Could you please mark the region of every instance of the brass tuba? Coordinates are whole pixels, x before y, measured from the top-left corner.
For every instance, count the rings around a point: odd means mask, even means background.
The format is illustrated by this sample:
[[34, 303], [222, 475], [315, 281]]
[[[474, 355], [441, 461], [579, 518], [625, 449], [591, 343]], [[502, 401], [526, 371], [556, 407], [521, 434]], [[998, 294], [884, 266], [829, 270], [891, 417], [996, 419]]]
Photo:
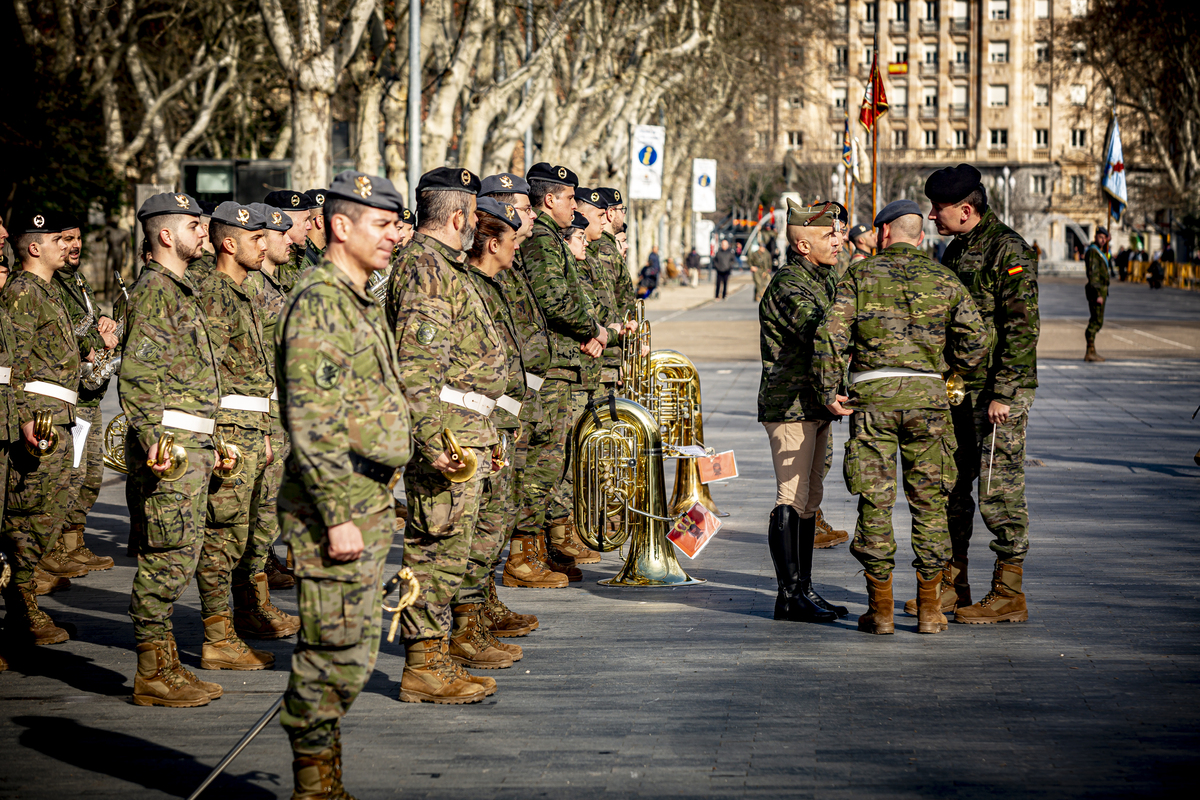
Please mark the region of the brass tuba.
[[615, 550], [628, 541], [631, 546], [623, 567], [615, 577], [598, 582], [603, 585], [644, 587], [692, 585], [704, 582], [687, 575], [666, 536], [672, 518], [667, 515], [662, 447], [658, 423], [646, 408], [628, 399], [610, 396], [607, 402], [589, 407], [576, 423], [573, 433], [574, 518], [577, 533], [589, 547], [605, 552]]

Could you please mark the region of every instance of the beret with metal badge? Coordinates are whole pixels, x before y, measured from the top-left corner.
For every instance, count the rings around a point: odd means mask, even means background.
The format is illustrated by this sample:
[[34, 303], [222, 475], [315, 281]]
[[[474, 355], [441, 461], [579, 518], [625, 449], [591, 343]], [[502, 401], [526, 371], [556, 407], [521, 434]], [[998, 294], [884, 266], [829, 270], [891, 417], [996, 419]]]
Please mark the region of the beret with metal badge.
[[264, 216], [266, 229], [279, 232], [287, 232], [293, 225], [291, 218], [280, 209], [267, 205], [259, 203], [253, 203], [248, 206]]
[[572, 228], [585, 229], [589, 226], [589, 222], [587, 218], [579, 212], [575, 211], [572, 221], [569, 227]]
[[934, 203], [959, 203], [981, 185], [981, 172], [969, 164], [964, 163], [954, 167], [949, 167], [938, 170], [931, 174], [925, 185], [925, 194]]
[[326, 203], [331, 198], [337, 198], [384, 210], [399, 212], [403, 207], [403, 199], [390, 180], [384, 177], [369, 175], [358, 171], [347, 170], [337, 175], [326, 193]]
[[546, 162], [540, 162], [533, 165], [527, 173], [527, 180], [531, 182], [535, 180], [550, 183], [569, 186], [573, 188], [578, 187], [578, 178], [575, 173], [563, 166], [553, 166]]
[[250, 206], [237, 203], [233, 201], [227, 201], [220, 204], [214, 211], [211, 220], [227, 225], [250, 231], [262, 230], [266, 225], [266, 216], [262, 211], [254, 209]]
[[590, 189], [583, 187], [577, 187], [575, 190], [575, 199], [579, 202], [583, 202], [601, 209], [607, 209], [609, 204], [605, 196], [597, 189]]
[[65, 215], [48, 211], [46, 212], [36, 212], [15, 218], [12, 222], [13, 232], [19, 234], [32, 234], [59, 233], [79, 226], [76, 222]]
[[871, 230], [871, 228], [860, 223], [852, 227], [849, 232], [848, 237], [851, 242], [855, 241], [863, 235]]
[[921, 209], [915, 201], [908, 199], [901, 199], [891, 202], [879, 211], [872, 223], [877, 227], [892, 222], [901, 216], [912, 215], [922, 216]]
[[314, 188], [304, 192], [304, 195], [309, 198], [314, 205], [314, 207], [324, 207], [327, 190], [322, 188]]
[[149, 197], [142, 205], [137, 214], [137, 219], [141, 221], [155, 216], [176, 214], [200, 217], [203, 213], [199, 202], [189, 195], [181, 193], [164, 193]]
[[515, 231], [521, 227], [522, 220], [513, 205], [501, 202], [491, 197], [482, 197], [477, 202], [477, 211], [488, 214], [497, 218], [509, 226]]
[[458, 191], [477, 195], [480, 190], [481, 183], [479, 178], [467, 169], [458, 167], [441, 167], [430, 171], [421, 176], [416, 192], [437, 191]]
[[791, 226], [816, 227], [833, 227], [838, 220], [838, 211], [835, 204], [827, 202], [819, 206], [803, 207], [788, 198], [787, 203], [788, 209], [787, 224]]
[[495, 194], [529, 194], [529, 185], [526, 179], [510, 173], [501, 173], [483, 178], [479, 194], [485, 196]]
[[621, 205], [623, 200], [622, 194], [620, 190], [612, 187], [599, 187], [595, 190], [598, 191], [607, 204], [607, 208]]
[[407, 208], [405, 208], [399, 212], [400, 216], [399, 222], [410, 225], [415, 227], [417, 222], [415, 212]]
[[276, 190], [267, 194], [263, 201], [265, 205], [272, 206], [287, 211], [305, 211], [320, 207], [305, 193], [294, 190]]

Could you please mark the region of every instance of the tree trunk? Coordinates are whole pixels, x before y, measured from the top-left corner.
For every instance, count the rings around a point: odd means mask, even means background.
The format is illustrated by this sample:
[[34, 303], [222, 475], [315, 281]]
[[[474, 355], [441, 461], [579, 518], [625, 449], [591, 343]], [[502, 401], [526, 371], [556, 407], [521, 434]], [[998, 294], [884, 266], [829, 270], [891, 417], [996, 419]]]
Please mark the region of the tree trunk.
[[393, 183], [399, 193], [404, 197], [408, 197], [407, 166], [407, 148], [406, 129], [407, 123], [406, 82], [401, 80], [392, 80], [382, 100], [382, 111], [385, 135], [384, 160], [387, 176]]
[[356, 170], [371, 175], [383, 175], [383, 159], [380, 150], [381, 103], [384, 91], [383, 80], [377, 75], [369, 75], [361, 86], [359, 94], [357, 112], [357, 125]]
[[305, 91], [293, 84], [292, 95], [293, 127], [293, 162], [291, 178], [292, 187], [302, 191], [316, 187], [327, 187], [331, 179], [331, 94], [318, 90]]

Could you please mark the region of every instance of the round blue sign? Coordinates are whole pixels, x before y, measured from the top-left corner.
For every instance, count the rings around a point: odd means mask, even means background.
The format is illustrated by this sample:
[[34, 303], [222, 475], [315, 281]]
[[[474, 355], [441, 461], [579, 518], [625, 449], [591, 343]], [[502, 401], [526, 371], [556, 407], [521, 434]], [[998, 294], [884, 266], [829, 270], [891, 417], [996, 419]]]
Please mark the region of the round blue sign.
[[646, 145], [638, 154], [639, 162], [645, 166], [650, 166], [654, 164], [657, 159], [657, 152], [652, 146]]
[[701, 174], [698, 179], [698, 184], [702, 187], [707, 187], [711, 185], [712, 181], [711, 177], [706, 174]]

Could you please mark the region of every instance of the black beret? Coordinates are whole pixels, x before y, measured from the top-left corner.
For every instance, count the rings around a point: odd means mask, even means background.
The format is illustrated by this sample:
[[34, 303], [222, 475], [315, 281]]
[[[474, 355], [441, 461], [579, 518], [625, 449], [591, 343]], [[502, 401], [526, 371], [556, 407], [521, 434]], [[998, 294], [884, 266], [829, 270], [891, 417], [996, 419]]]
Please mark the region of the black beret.
[[411, 210], [406, 208], [399, 212], [400, 214], [400, 222], [411, 225], [415, 227], [417, 221], [415, 213]]
[[421, 176], [416, 192], [437, 191], [458, 191], [477, 195], [480, 190], [481, 183], [478, 177], [465, 168], [453, 167], [441, 167], [430, 171]]
[[519, 230], [523, 221], [513, 205], [501, 202], [491, 197], [483, 197], [477, 201], [477, 211], [488, 214], [497, 218], [508, 225], [514, 230]]
[[213, 221], [250, 231], [256, 231], [265, 228], [267, 219], [264, 212], [247, 205], [243, 205], [230, 200], [220, 204], [213, 212], [211, 216]]
[[915, 201], [908, 199], [902, 199], [891, 202], [878, 212], [873, 222], [876, 227], [892, 222], [901, 216], [912, 215], [922, 216], [921, 209]]
[[213, 211], [215, 210], [219, 203], [198, 199], [197, 201], [204, 216], [211, 216]]
[[609, 204], [605, 198], [598, 189], [590, 189], [578, 186], [575, 190], [575, 199], [579, 202], [583, 202], [601, 209], [607, 209]]
[[857, 224], [850, 229], [848, 237], [851, 242], [855, 241], [863, 235], [871, 230], [871, 228], [862, 224]]
[[324, 207], [326, 194], [328, 190], [321, 188], [315, 188], [304, 192], [304, 195], [309, 198], [314, 205], [314, 207]]
[[1100, 235], [1109, 236], [1109, 232], [1106, 227], [1098, 226], [1096, 230], [1096, 235], [1098, 236]]
[[952, 168], [948, 167], [935, 171], [927, 180], [925, 186], [925, 194], [933, 203], [959, 203], [981, 185], [981, 172], [969, 164], [964, 163]]
[[52, 212], [36, 212], [17, 217], [11, 222], [15, 234], [30, 234], [59, 233], [79, 226], [71, 219], [63, 215]]
[[270, 192], [264, 199], [262, 203], [287, 211], [305, 211], [319, 207], [307, 194], [293, 190], [278, 190]]
[[186, 194], [164, 193], [152, 196], [145, 201], [137, 213], [138, 220], [143, 221], [154, 216], [167, 215], [173, 215], [204, 216], [199, 203], [196, 199]]
[[266, 229], [281, 232], [287, 232], [294, 224], [290, 217], [280, 209], [263, 204], [257, 203], [253, 203], [248, 206], [264, 216]]
[[597, 190], [605, 201], [608, 207], [618, 206], [622, 204], [622, 194], [619, 189], [608, 187], [599, 187]]
[[403, 199], [390, 180], [384, 177], [368, 175], [360, 172], [348, 170], [337, 175], [326, 193], [326, 201], [333, 197], [384, 210], [399, 212], [403, 207]]
[[575, 210], [573, 219], [569, 227], [572, 228], [585, 229], [589, 226], [589, 222], [587, 218], [579, 212]]
[[495, 194], [507, 194], [511, 193], [528, 195], [530, 190], [528, 182], [522, 177], [509, 173], [503, 173], [483, 178], [479, 194], [483, 196]]
[[553, 166], [546, 162], [539, 162], [531, 167], [527, 174], [527, 180], [531, 182], [535, 181], [569, 186], [573, 188], [578, 187], [578, 178], [572, 171], [563, 166]]

